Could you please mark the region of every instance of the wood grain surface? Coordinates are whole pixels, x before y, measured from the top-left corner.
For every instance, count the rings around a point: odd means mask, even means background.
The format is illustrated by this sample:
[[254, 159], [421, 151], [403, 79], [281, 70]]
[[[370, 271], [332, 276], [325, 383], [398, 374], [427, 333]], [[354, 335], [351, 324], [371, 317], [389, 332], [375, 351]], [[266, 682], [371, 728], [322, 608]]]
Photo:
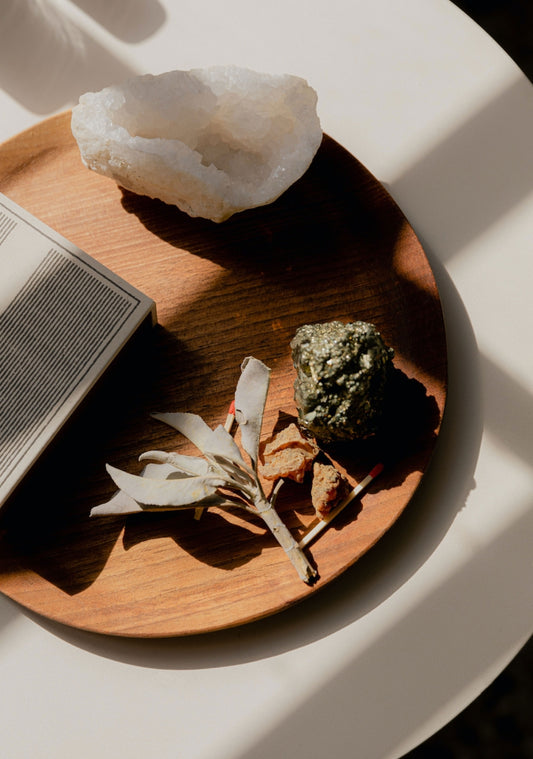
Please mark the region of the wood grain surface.
[[[186, 635], [225, 628], [273, 614], [319, 591], [373, 546], [406, 508], [428, 465], [440, 427], [446, 396], [446, 344], [439, 296], [430, 266], [412, 227], [382, 186], [356, 159], [326, 135], [310, 170], [274, 204], [242, 213], [219, 225], [189, 216], [158, 201], [134, 195], [84, 168], [70, 130], [69, 112], [43, 122], [0, 146], [0, 190], [156, 301], [159, 324], [130, 347], [0, 514], [0, 590], [27, 608], [64, 624], [107, 634], [150, 637]], [[265, 416], [265, 436], [281, 418], [295, 416], [290, 341], [298, 325], [332, 319], [373, 321], [395, 353], [395, 376], [384, 430], [370, 442], [332, 446], [327, 451], [355, 484], [381, 459], [386, 470], [308, 551], [320, 574], [314, 586], [304, 584], [261, 522], [232, 512], [208, 511], [198, 523], [189, 511], [89, 520], [90, 509], [113, 494], [114, 486], [105, 473], [105, 462], [138, 473], [138, 454], [152, 448], [193, 452], [179, 435], [149, 416], [152, 411], [188, 411], [198, 413], [211, 425], [224, 422], [244, 356], [254, 355], [272, 368], [272, 381]], [[307, 484], [283, 486], [277, 507], [297, 538], [314, 522]]]

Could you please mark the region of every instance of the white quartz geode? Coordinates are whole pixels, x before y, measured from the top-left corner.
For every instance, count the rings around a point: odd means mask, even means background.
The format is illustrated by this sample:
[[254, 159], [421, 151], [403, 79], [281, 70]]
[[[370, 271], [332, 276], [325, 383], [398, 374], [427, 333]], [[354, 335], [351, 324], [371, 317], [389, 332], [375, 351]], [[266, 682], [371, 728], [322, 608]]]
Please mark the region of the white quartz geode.
[[83, 94], [72, 112], [72, 132], [78, 144], [83, 162], [89, 168], [113, 179], [124, 188], [177, 206], [191, 216], [199, 216], [219, 222], [242, 210], [267, 204], [275, 200], [307, 170], [321, 142], [322, 132], [316, 111], [317, 95], [304, 79], [295, 76], [263, 74], [235, 66], [218, 66], [209, 68], [135, 77], [122, 84]]

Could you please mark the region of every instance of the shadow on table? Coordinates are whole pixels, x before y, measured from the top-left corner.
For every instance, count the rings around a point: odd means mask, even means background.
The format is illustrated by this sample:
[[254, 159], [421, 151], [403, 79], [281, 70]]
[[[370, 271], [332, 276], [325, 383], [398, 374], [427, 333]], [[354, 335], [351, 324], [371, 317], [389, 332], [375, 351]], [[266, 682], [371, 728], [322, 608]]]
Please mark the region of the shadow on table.
[[[533, 118], [532, 84], [522, 77], [518, 78], [485, 104], [418, 160], [399, 177], [391, 182], [388, 188], [395, 197], [407, 197], [419, 220], [428, 219], [432, 235], [441, 242], [442, 251], [438, 257], [444, 261], [452, 258], [520, 204], [533, 190], [533, 155], [531, 133]], [[438, 183], [438, 205], [432, 189]], [[424, 237], [423, 223], [416, 231]], [[403, 206], [404, 211], [409, 218], [409, 209]]]
[[90, 16], [115, 37], [129, 43], [137, 43], [151, 36], [165, 22], [166, 12], [159, 0], [114, 0], [110, 2], [106, 0], [72, 0], [73, 3]]
[[[517, 646], [529, 631], [530, 611], [526, 603], [519, 611], [516, 604], [507, 604], [509, 584], [523, 585], [523, 576], [530, 571], [529, 536], [533, 529], [533, 513], [527, 504], [523, 504], [523, 514], [493, 542], [483, 547], [473, 560], [458, 566], [438, 588], [418, 606], [402, 610], [395, 626], [371, 642], [362, 654], [339, 664], [338, 671], [305, 701], [299, 704], [279, 723], [254, 745], [236, 755], [234, 759], [269, 759], [274, 756], [281, 756], [295, 735], [308, 736], [303, 742], [309, 742], [309, 725], [320, 725], [319, 729], [312, 729], [313, 756], [329, 756], [332, 746], [350, 745], [360, 736], [363, 746], [366, 736], [373, 735], [373, 757], [392, 756], [402, 745], [406, 747], [433, 732], [435, 715], [440, 709], [444, 711], [463, 689], [465, 682], [477, 683], [478, 693], [490, 680], [490, 672], [496, 673], [503, 650], [508, 650], [509, 636], [513, 636]], [[433, 694], [427, 700], [427, 711], [408, 712], [406, 688]], [[490, 632], [482, 628], [486, 607], [494, 605], [501, 607], [500, 626]], [[438, 652], [432, 638], [424, 634], [429, 617], [433, 626], [438, 622], [442, 631]], [[411, 650], [413, 640], [418, 641], [416, 662], [400, 655], [391, 660], [390, 651]], [[472, 629], [479, 630], [476, 657], [471, 657], [464, 644], [465, 640], [472, 641]], [[449, 667], [446, 662], [451, 655], [461, 658], [462, 667]], [[357, 688], [358, 681], [365, 683], [365, 689]]]
[[10, 599], [5, 597], [0, 597], [0, 637], [5, 628], [6, 628], [13, 622], [20, 613], [20, 607]]
[[[2, 7], [2, 21], [0, 25], [0, 87], [27, 109], [35, 113], [47, 114], [74, 104], [83, 92], [95, 90], [138, 73], [116, 57], [64, 15], [50, 3], [34, 2], [30, 0], [4, 0]], [[106, 3], [106, 7], [114, 7], [114, 3]]]

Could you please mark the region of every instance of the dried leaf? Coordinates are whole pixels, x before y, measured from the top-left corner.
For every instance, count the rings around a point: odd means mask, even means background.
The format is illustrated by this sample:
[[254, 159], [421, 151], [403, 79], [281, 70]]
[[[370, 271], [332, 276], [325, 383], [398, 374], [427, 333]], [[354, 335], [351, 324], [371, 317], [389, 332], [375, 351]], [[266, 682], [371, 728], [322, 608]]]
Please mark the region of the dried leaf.
[[141, 504], [156, 506], [183, 506], [193, 504], [215, 493], [217, 488], [224, 485], [224, 479], [212, 476], [188, 476], [169, 478], [164, 480], [130, 474], [107, 464], [107, 471], [119, 489]]
[[217, 454], [244, 463], [242, 455], [231, 434], [221, 425], [214, 430], [209, 427], [199, 415], [178, 412], [166, 414], [162, 413], [152, 414], [153, 417], [170, 425], [187, 437], [203, 454]]
[[220, 424], [215, 430], [211, 432], [211, 439], [206, 443], [205, 454], [215, 454], [224, 458], [245, 465], [245, 463], [241, 453], [231, 434]]
[[185, 412], [176, 412], [174, 413], [153, 413], [152, 417], [169, 425], [178, 431], [186, 437], [203, 453], [206, 446], [211, 439], [213, 431], [199, 415]]
[[90, 514], [91, 517], [99, 516], [122, 515], [127, 515], [145, 511], [142, 505], [137, 502], [120, 489], [110, 500], [97, 506], [92, 508]]
[[177, 470], [190, 475], [204, 475], [208, 473], [209, 465], [207, 461], [203, 458], [184, 455], [175, 452], [153, 451], [148, 451], [139, 456], [139, 461], [153, 461], [163, 463], [167, 463], [171, 465], [172, 471]]
[[235, 461], [226, 458], [217, 454], [210, 455], [213, 465], [227, 473], [238, 485], [244, 488], [249, 492], [256, 489], [257, 485], [253, 470], [246, 470], [237, 465]]
[[[142, 512], [155, 512], [191, 508], [191, 505], [165, 507], [142, 504], [119, 489], [116, 494], [108, 501], [93, 508], [90, 513], [90, 517], [103, 516], [124, 516]], [[199, 506], [204, 509], [215, 506], [220, 508], [237, 507], [248, 509], [248, 505], [237, 499], [230, 496], [215, 493], [205, 498], [193, 507]], [[161, 479], [176, 478], [176, 469], [168, 464], [156, 464], [152, 463], [145, 466], [140, 476], [147, 478]]]
[[[158, 506], [142, 504], [139, 503], [122, 491], [119, 490], [109, 501], [93, 508], [90, 514], [91, 517], [100, 516], [125, 516], [143, 512], [161, 512], [191, 509], [191, 505], [173, 506]], [[209, 496], [194, 504], [194, 508], [198, 507], [204, 509], [212, 507], [224, 508], [238, 506], [246, 508], [246, 504], [230, 498], [216, 494]]]
[[[118, 490], [109, 501], [103, 503], [91, 509], [90, 516], [119, 515], [125, 515], [145, 511], [146, 509], [125, 492]], [[152, 463], [145, 466], [140, 476], [164, 479], [175, 472], [175, 468], [167, 464]]]
[[240, 427], [242, 446], [251, 459], [255, 468], [258, 458], [258, 453], [264, 409], [270, 380], [270, 369], [260, 361], [252, 357], [248, 357], [243, 362], [241, 368], [241, 375], [237, 384], [235, 395], [235, 417]]

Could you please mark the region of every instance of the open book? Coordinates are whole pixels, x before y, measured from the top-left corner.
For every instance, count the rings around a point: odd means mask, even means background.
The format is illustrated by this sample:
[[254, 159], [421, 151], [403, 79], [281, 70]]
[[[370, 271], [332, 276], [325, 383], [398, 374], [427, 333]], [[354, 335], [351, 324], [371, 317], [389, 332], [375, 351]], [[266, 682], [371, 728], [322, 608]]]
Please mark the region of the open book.
[[0, 193], [0, 507], [129, 340], [146, 320], [155, 321], [155, 305], [151, 300]]

